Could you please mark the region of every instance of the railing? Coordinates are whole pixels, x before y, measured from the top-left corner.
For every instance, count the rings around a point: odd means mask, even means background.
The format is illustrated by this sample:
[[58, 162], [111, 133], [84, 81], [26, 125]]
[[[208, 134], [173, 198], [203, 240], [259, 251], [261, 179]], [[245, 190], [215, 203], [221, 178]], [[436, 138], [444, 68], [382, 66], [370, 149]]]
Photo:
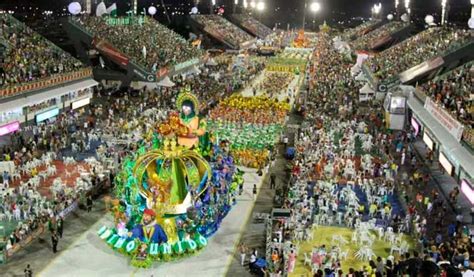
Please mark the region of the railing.
[[27, 92], [46, 88], [56, 86], [61, 84], [78, 80], [88, 78], [92, 76], [92, 69], [87, 68], [75, 72], [58, 75], [56, 75], [33, 82], [26, 83], [24, 84], [20, 84], [4, 88], [0, 88], [0, 99], [16, 95]]
[[[462, 136], [462, 141], [466, 143], [471, 149], [474, 149], [474, 128], [468, 125], [461, 122], [460, 122], [464, 127], [464, 128]], [[419, 100], [424, 106], [426, 99], [430, 97], [428, 96], [427, 96], [425, 92], [418, 88], [417, 88], [414, 93], [415, 98]], [[445, 110], [457, 121], [460, 121], [452, 113], [441, 107], [439, 107]]]

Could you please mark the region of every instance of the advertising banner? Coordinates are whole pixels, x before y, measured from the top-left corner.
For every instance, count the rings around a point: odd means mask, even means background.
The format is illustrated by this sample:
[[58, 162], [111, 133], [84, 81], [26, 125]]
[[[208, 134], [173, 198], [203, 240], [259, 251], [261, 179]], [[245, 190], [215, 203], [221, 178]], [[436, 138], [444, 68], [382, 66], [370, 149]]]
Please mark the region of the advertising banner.
[[94, 39], [92, 43], [93, 46], [103, 54], [124, 67], [128, 65], [129, 61], [129, 58], [124, 54], [115, 48], [109, 43], [104, 40], [100, 40]]
[[18, 121], [17, 121], [1, 126], [0, 127], [0, 136], [6, 135], [16, 131], [19, 130], [20, 126], [20, 122]]
[[90, 104], [90, 98], [88, 97], [89, 98], [85, 98], [71, 103], [71, 107], [72, 109], [76, 109], [87, 105]]
[[464, 128], [462, 124], [451, 116], [447, 111], [436, 104], [430, 98], [426, 98], [425, 104], [424, 106], [427, 111], [450, 133], [457, 141], [461, 140]]
[[38, 123], [53, 117], [57, 116], [59, 113], [59, 108], [57, 108], [41, 113], [37, 114], [36, 117], [36, 122]]

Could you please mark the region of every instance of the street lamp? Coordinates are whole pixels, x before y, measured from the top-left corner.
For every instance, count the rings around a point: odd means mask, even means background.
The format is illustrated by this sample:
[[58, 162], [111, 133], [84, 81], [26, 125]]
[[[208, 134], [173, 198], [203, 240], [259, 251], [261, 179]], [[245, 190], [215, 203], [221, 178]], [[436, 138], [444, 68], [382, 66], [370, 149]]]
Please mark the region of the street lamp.
[[[318, 2], [312, 2], [310, 5], [310, 11], [315, 14], [320, 11], [321, 7], [321, 4]], [[303, 30], [305, 29], [306, 17], [307, 0], [305, 0], [304, 3], [305, 5], [303, 11]]]
[[250, 3], [250, 6], [253, 10], [256, 6], [256, 5], [255, 1], [252, 0]]
[[238, 6], [239, 0], [235, 0], [234, 2], [233, 9], [233, 14], [235, 14], [237, 6]]
[[246, 10], [248, 7], [248, 5], [247, 0], [243, 0], [243, 6]]
[[321, 9], [321, 4], [318, 2], [312, 2], [310, 6], [310, 10], [313, 14], [313, 29], [316, 30], [316, 13], [320, 11]]
[[256, 9], [261, 12], [262, 11], [265, 9], [265, 3], [262, 1], [258, 2], [256, 5]]
[[374, 4], [374, 6], [372, 8], [373, 18], [378, 18], [378, 16], [381, 11], [382, 6], [381, 3], [377, 3], [379, 4]]
[[405, 6], [407, 17], [408, 20], [406, 21], [407, 23], [410, 19], [411, 12], [410, 5], [410, 0], [405, 0]]
[[313, 2], [312, 4], [311, 2], [310, 8], [311, 12], [315, 13], [320, 11], [321, 7], [320, 3], [318, 2]]

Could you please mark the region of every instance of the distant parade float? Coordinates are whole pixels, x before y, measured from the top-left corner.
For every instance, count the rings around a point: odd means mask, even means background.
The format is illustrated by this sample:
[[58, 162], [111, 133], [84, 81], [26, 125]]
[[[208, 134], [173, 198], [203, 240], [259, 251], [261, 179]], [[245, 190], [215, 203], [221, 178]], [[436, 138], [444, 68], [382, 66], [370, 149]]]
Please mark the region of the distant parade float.
[[168, 121], [160, 124], [153, 140], [148, 147], [142, 146], [135, 155], [125, 159], [121, 171], [115, 180], [116, 184], [113, 213], [115, 226], [111, 228], [104, 226], [98, 232], [99, 237], [115, 250], [132, 258], [131, 265], [138, 267], [150, 267], [154, 261], [169, 261], [195, 254], [207, 245], [207, 239], [218, 230], [223, 219], [235, 203], [235, 196], [239, 185], [243, 183], [242, 173], [235, 167], [232, 157], [217, 145], [206, 130], [206, 122], [198, 116], [199, 103], [196, 97], [187, 90], [178, 95], [177, 103], [180, 113], [173, 113], [169, 115]]

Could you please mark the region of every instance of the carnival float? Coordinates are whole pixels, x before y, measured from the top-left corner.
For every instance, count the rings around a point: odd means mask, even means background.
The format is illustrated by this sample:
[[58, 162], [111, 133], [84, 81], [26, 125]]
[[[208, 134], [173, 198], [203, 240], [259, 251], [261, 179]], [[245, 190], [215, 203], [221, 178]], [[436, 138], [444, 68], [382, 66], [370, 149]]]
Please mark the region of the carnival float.
[[159, 124], [152, 140], [140, 147], [137, 153], [126, 158], [122, 165], [122, 169], [115, 180], [115, 197], [113, 210], [114, 227], [103, 226], [98, 232], [99, 237], [113, 249], [118, 252], [131, 257], [131, 265], [138, 267], [150, 267], [154, 261], [164, 262], [178, 259], [197, 253], [207, 245], [207, 239], [218, 230], [223, 219], [235, 203], [236, 190], [243, 181], [242, 174], [235, 166], [232, 158], [225, 148], [220, 148], [217, 142], [207, 130], [206, 121], [199, 117], [199, 103], [197, 98], [187, 89], [179, 94], [176, 102], [180, 112], [171, 113], [167, 121]]

